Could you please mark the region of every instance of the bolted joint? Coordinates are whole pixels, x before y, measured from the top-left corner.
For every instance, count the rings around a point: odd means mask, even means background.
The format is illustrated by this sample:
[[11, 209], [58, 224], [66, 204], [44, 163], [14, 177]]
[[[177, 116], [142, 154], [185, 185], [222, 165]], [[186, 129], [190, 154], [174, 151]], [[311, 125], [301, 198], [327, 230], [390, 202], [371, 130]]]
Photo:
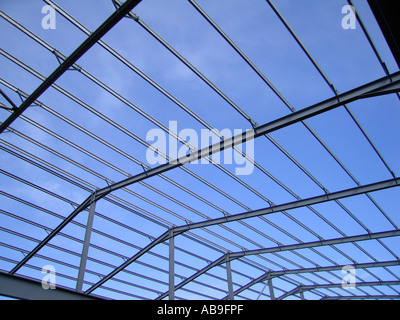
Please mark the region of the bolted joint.
[[176, 234], [175, 227], [173, 226], [169, 228], [168, 231], [168, 240], [169, 240], [175, 237]]
[[139, 22], [139, 16], [136, 14], [132, 12], [130, 12], [127, 17], [133, 19], [134, 21]]
[[[130, 12], [125, 16], [128, 18], [135, 20], [137, 22], [139, 22], [139, 16], [132, 12]], [[112, 0], [112, 1], [114, 5], [117, 10], [121, 7], [122, 3], [121, 4], [119, 0]]]

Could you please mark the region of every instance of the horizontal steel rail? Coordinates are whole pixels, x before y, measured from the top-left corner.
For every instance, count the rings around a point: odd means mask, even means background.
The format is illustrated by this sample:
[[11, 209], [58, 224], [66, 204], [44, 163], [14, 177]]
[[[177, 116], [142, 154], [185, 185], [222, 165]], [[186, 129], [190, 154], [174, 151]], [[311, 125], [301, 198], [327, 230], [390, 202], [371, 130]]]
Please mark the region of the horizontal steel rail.
[[385, 294], [381, 295], [367, 295], [363, 296], [359, 295], [353, 296], [326, 296], [321, 298], [320, 300], [366, 300], [370, 299], [379, 300], [385, 299], [394, 300], [399, 300], [400, 298], [400, 296], [398, 295], [388, 295]]
[[[190, 162], [223, 150], [263, 135], [267, 133], [275, 131], [300, 121], [328, 111], [350, 102], [364, 98], [365, 95], [373, 95], [385, 94], [388, 87], [391, 93], [394, 85], [396, 90], [400, 92], [400, 72], [396, 73], [379, 79], [354, 89], [342, 94], [293, 113], [255, 128], [250, 135], [246, 132], [220, 142], [208, 147], [195, 151], [189, 155], [156, 167], [96, 191], [95, 201], [99, 200], [111, 192], [143, 180], [182, 166]], [[61, 230], [77, 215], [88, 207], [92, 199], [91, 195], [83, 202], [58, 226], [13, 269], [10, 273], [13, 274]], [[288, 210], [283, 208], [281, 210]]]
[[99, 40], [135, 7], [142, 0], [128, 0], [107, 19], [67, 58], [61, 63], [59, 67], [54, 70], [52, 74], [44, 80], [38, 88], [25, 100], [22, 103], [0, 126], [0, 134], [14, 121], [38, 98], [61, 76]]
[[215, 219], [174, 228], [176, 234], [178, 234], [186, 231], [218, 224], [230, 222], [278, 212], [285, 210], [289, 210], [317, 204], [321, 203], [358, 195], [376, 191], [385, 189], [395, 187], [400, 185], [400, 178], [396, 178], [374, 183], [359, 187], [352, 188], [340, 191], [305, 199], [299, 200], [292, 202], [243, 213]]
[[[276, 247], [232, 253], [224, 255], [199, 271], [190, 277], [189, 277], [175, 287], [175, 290], [182, 288], [182, 287], [195, 279], [209, 270], [223, 263], [228, 260], [237, 259], [247, 255], [263, 254], [284, 251], [293, 250], [323, 246], [354, 242], [389, 237], [400, 236], [400, 230], [394, 230], [392, 231], [373, 233], [363, 235], [319, 241]], [[169, 293], [166, 292], [158, 298], [161, 299], [165, 298]]]
[[[234, 291], [233, 294], [235, 295], [244, 291], [256, 284], [275, 277], [279, 277], [283, 275], [293, 274], [308, 273], [321, 272], [338, 270], [342, 270], [345, 265], [336, 265], [334, 266], [327, 266], [311, 268], [295, 269], [291, 269], [275, 271], [269, 271], [250, 282], [244, 286]], [[372, 268], [394, 266], [400, 266], [400, 261], [396, 260], [392, 260], [390, 261], [386, 261], [366, 263], [361, 263], [350, 265], [357, 269], [368, 268]], [[228, 299], [228, 296], [223, 298], [224, 300]]]

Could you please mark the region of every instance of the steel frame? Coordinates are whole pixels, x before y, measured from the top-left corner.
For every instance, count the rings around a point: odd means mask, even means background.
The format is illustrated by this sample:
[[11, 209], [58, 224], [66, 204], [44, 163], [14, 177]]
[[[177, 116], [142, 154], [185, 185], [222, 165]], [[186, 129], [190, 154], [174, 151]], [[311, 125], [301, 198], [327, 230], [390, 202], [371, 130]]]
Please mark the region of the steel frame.
[[66, 59], [59, 66], [18, 108], [0, 125], [0, 134], [16, 119], [38, 98], [65, 72], [112, 28], [134, 8], [142, 0], [131, 0], [127, 1], [96, 30]]
[[[0, 48], [2, 56], [41, 79], [42, 83], [30, 96], [1, 78], [1, 84], [25, 98], [19, 107], [1, 90], [2, 95], [12, 107], [3, 106], [12, 113], [0, 126], [0, 134], [4, 134], [7, 130], [26, 139], [31, 139], [10, 126], [18, 117], [71, 145], [67, 140], [23, 115], [28, 107], [35, 104], [112, 149], [122, 154], [121, 150], [48, 107], [37, 99], [46, 91], [52, 87], [131, 137], [149, 147], [144, 141], [73, 95], [55, 82], [68, 70], [73, 68], [157, 126], [165, 130], [165, 126], [81, 67], [75, 64], [96, 42], [191, 116], [207, 128], [212, 128], [209, 124], [101, 39], [110, 30], [124, 17], [130, 17], [157, 40], [252, 125], [253, 129], [231, 138], [219, 137], [221, 141], [197, 151], [179, 136], [173, 137], [189, 146], [192, 151], [189, 156], [169, 160], [166, 164], [151, 168], [129, 155], [123, 155], [143, 167], [144, 171], [116, 182], [110, 181], [106, 187], [99, 188], [27, 152], [0, 139], [2, 150], [82, 188], [90, 195], [81, 203], [74, 203], [75, 208], [58, 226], [52, 229], [44, 239], [36, 240], [37, 246], [28, 251], [19, 249], [27, 254], [9, 271], [9, 276], [0, 275], [12, 281], [22, 281], [14, 275], [45, 247], [55, 247], [49, 242], [57, 235], [69, 236], [61, 231], [67, 226], [77, 223], [73, 221], [82, 211], [88, 211], [87, 225], [81, 225], [85, 230], [80, 261], [73, 298], [91, 297], [97, 288], [105, 288], [105, 283], [110, 280], [125, 282], [115, 276], [121, 272], [134, 274], [126, 268], [145, 254], [154, 254], [151, 250], [168, 242], [168, 269], [168, 289], [167, 293], [136, 285], [142, 289], [156, 292], [159, 299], [176, 299], [176, 290], [181, 289], [191, 292], [185, 285], [196, 282], [227, 293], [223, 299], [231, 299], [248, 290], [254, 285], [266, 281], [265, 285], [259, 296], [267, 296], [274, 300], [276, 296], [272, 279], [278, 278], [293, 282], [287, 275], [315, 274], [343, 269], [343, 265], [336, 265], [273, 271], [248, 258], [255, 255], [267, 260], [263, 255], [308, 248], [312, 249], [319, 246], [330, 246], [344, 255], [335, 245], [349, 242], [357, 246], [359, 241], [376, 239], [398, 260], [354, 263], [354, 267], [364, 269], [399, 265], [399, 258], [380, 240], [384, 238], [400, 236], [398, 228], [370, 194], [376, 191], [399, 187], [400, 181], [347, 105], [355, 101], [400, 92], [400, 71], [390, 74], [381, 61], [387, 75], [381, 78], [343, 93], [339, 94], [300, 39], [271, 1], [267, 2], [334, 93], [333, 97], [303, 109], [296, 111], [260, 70], [196, 2], [189, 0], [190, 3], [257, 74], [290, 110], [290, 114], [260, 125], [139, 17], [130, 11], [142, 1], [129, 0], [122, 4], [117, 0], [113, 2], [117, 9], [96, 31], [92, 33], [51, 0], [44, 0], [89, 36], [70, 56], [66, 57], [2, 11], [1, 17], [61, 59], [60, 66], [47, 78], [6, 51]], [[255, 194], [269, 203], [269, 207], [253, 210], [242, 204], [186, 168], [185, 165], [193, 161], [205, 158], [229, 148], [237, 150], [236, 146], [261, 137], [266, 137], [326, 193], [302, 200], [284, 184], [272, 176], [267, 170], [244, 154], [262, 172], [295, 197], [295, 201], [277, 205], [217, 164], [212, 164]], [[224, 225], [231, 222], [239, 222], [244, 226], [251, 228], [244, 220], [257, 217], [267, 224], [266, 215], [279, 213], [287, 215], [286, 211], [304, 207], [319, 215], [312, 206], [317, 204], [334, 201], [365, 229], [368, 233], [355, 236], [345, 236], [335, 239], [321, 239], [317, 241], [234, 252], [230, 252], [212, 242], [192, 232], [197, 229], [207, 230], [211, 235], [217, 235], [206, 228], [219, 225], [235, 235], [234, 229]], [[88, 256], [92, 232], [98, 232], [93, 227], [93, 218], [100, 215], [96, 210], [96, 203], [102, 199], [106, 200], [162, 226], [167, 230], [157, 238], [142, 233], [152, 239], [148, 245], [141, 247], [131, 257], [123, 257], [124, 263], [113, 267], [111, 271], [83, 292], [84, 276], [88, 272], [87, 261], [94, 260]], [[320, 114], [324, 113], [343, 106], [349, 115], [393, 178], [362, 186], [351, 173], [305, 121]], [[331, 193], [268, 134], [297, 123], [302, 123], [355, 182], [356, 187]], [[111, 193], [121, 190], [139, 196], [127, 187], [140, 183], [198, 214], [204, 219], [199, 222], [188, 222], [184, 225], [177, 226], [168, 221], [160, 222], [156, 216], [142, 209]], [[201, 269], [182, 264], [195, 270], [194, 274], [175, 285], [176, 250], [186, 251], [175, 245], [175, 239], [178, 235], [218, 250], [223, 255]], [[164, 175], [168, 172], [179, 168], [243, 207], [244, 212], [237, 214], [229, 214], [222, 209]], [[372, 233], [338, 200], [358, 195], [366, 195], [392, 225], [394, 230]], [[212, 219], [180, 201], [146, 184], [144, 180], [157, 176], [162, 178], [222, 212], [225, 216]], [[238, 260], [262, 271], [262, 275], [235, 290], [232, 274], [236, 273], [230, 262], [234, 260]], [[222, 290], [194, 279], [223, 264], [226, 271], [227, 290]], [[297, 283], [293, 289], [280, 296], [278, 300], [299, 294], [304, 300], [304, 291], [312, 291], [318, 294], [320, 289], [340, 287], [340, 284], [330, 283], [307, 285]], [[15, 180], [43, 191], [66, 202], [73, 203], [67, 199], [2, 169], [1, 173]], [[400, 278], [396, 276], [399, 281], [358, 282], [358, 286], [396, 286], [400, 284]], [[2, 191], [2, 195], [32, 206], [29, 202]], [[379, 55], [363, 24], [363, 30], [379, 59]], [[1, 209], [1, 214], [15, 218], [19, 216]], [[12, 230], [2, 227], [2, 231], [24, 237]], [[375, 298], [386, 297], [367, 294], [364, 298]], [[23, 280], [16, 288], [21, 291], [25, 285]], [[323, 296], [323, 299], [337, 299], [337, 296]], [[261, 230], [251, 229], [268, 239]], [[269, 295], [262, 293], [268, 284]], [[172, 210], [158, 205], [162, 209], [174, 214]], [[40, 210], [53, 214], [57, 214], [41, 207]], [[133, 297], [142, 298], [134, 293], [127, 293]], [[53, 154], [57, 152], [41, 144]], [[7, 290], [1, 288], [0, 293], [7, 294]], [[82, 164], [74, 163], [88, 171]], [[157, 206], [154, 202], [143, 197], [147, 201]], [[6, 248], [13, 246], [2, 243]], [[58, 154], [69, 161], [73, 160]], [[60, 298], [65, 297], [61, 290]], [[310, 229], [299, 223], [304, 229]], [[133, 228], [124, 224], [124, 228]]]
[[41, 284], [34, 280], [23, 277], [17, 276], [12, 276], [6, 273], [0, 272], [0, 292], [4, 295], [14, 298], [26, 300], [98, 300], [96, 297], [85, 295], [69, 289], [58, 287], [53, 290], [43, 290]]
[[[338, 288], [342, 287], [342, 286], [341, 282], [340, 284], [324, 284], [312, 285], [302, 286], [296, 287], [296, 288], [277, 298], [277, 300], [281, 300], [284, 299], [289, 296], [306, 291], [315, 289], [320, 288]], [[399, 281], [388, 281], [384, 282], [364, 282], [357, 284], [360, 286], [370, 286], [391, 285], [400, 285]]]

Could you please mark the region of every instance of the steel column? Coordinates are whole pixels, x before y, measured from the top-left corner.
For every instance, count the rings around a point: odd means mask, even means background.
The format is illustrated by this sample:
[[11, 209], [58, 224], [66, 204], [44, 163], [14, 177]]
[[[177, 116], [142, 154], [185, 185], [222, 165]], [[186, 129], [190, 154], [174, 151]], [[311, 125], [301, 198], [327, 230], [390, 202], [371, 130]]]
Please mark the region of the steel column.
[[228, 284], [229, 300], [234, 300], [233, 287], [232, 278], [232, 274], [231, 265], [229, 257], [229, 252], [226, 256], [226, 262], [227, 280]]
[[[85, 236], [83, 244], [79, 270], [77, 281], [76, 290], [78, 292], [82, 292], [84, 277], [86, 266], [91, 235], [93, 223], [96, 204], [96, 201], [93, 200], [90, 205], [90, 210], [89, 210], [87, 222]], [[94, 200], [94, 195], [93, 198]]]
[[275, 296], [273, 287], [272, 278], [273, 277], [269, 276], [268, 283], [269, 289], [271, 300], [275, 300]]
[[174, 268], [175, 264], [174, 249], [175, 251], [174, 236], [174, 230], [172, 227], [169, 232], [170, 237], [169, 238], [169, 300], [174, 300], [175, 296], [175, 272]]

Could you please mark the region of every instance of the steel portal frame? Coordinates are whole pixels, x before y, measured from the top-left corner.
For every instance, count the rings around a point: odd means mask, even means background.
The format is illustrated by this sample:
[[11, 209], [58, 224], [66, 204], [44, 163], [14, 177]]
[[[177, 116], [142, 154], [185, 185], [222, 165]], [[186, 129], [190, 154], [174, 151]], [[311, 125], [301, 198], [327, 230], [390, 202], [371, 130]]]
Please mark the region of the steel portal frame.
[[[127, 259], [83, 292], [87, 297], [121, 272], [130, 272], [127, 267], [157, 246], [168, 242], [169, 253], [168, 258], [168, 292], [157, 292], [158, 299], [175, 298], [175, 292], [217, 266], [226, 265], [227, 298], [231, 299], [255, 285], [267, 279], [271, 298], [276, 299], [271, 278], [286, 279], [287, 275], [294, 274], [328, 272], [342, 269], [343, 265], [273, 271], [265, 271], [265, 266], [244, 257], [290, 251], [321, 246], [331, 246], [343, 254], [335, 245], [349, 242], [359, 248], [358, 241], [376, 239], [383, 245], [382, 238], [400, 236], [395, 223], [370, 194], [376, 191], [399, 187], [400, 181], [371, 140], [347, 105], [357, 100], [366, 99], [400, 92], [400, 72], [389, 74], [385, 68], [386, 76], [341, 94], [333, 86], [299, 38], [271, 1], [266, 1], [280, 19], [334, 93], [333, 97], [303, 109], [296, 111], [260, 70], [195, 1], [188, 0], [198, 11], [246, 62], [290, 110], [290, 114], [260, 125], [166, 41], [131, 11], [140, 1], [113, 2], [117, 10], [93, 34], [53, 1], [44, 0], [61, 14], [87, 34], [88, 38], [69, 56], [65, 56], [2, 11], [1, 17], [53, 53], [62, 61], [57, 69], [47, 78], [2, 49], [3, 56], [40, 79], [43, 83], [29, 96], [1, 78], [1, 84], [19, 94], [25, 99], [19, 107], [1, 90], [3, 96], [12, 107], [2, 106], [12, 114], [0, 125], [0, 133], [4, 134], [6, 130], [22, 137], [22, 133], [10, 126], [18, 117], [55, 136], [57, 135], [21, 114], [32, 105], [38, 105], [62, 119], [62, 117], [37, 99], [49, 88], [54, 88], [145, 145], [151, 147], [137, 136], [133, 136], [121, 126], [84, 103], [61, 86], [54, 82], [66, 72], [73, 68], [164, 130], [162, 124], [75, 63], [97, 42], [173, 102], [208, 129], [212, 128], [209, 124], [101, 39], [109, 31], [124, 17], [130, 17], [156, 39], [251, 124], [254, 129], [230, 138], [219, 137], [221, 141], [198, 151], [180, 136], [173, 136], [193, 150], [189, 155], [176, 159], [170, 159], [166, 164], [151, 168], [137, 160], [133, 160], [142, 166], [145, 171], [99, 188], [95, 186], [83, 187], [89, 183], [82, 178], [78, 187], [85, 188], [89, 195], [83, 202], [74, 204], [75, 209], [31, 249], [27, 251], [23, 259], [17, 262], [9, 272], [10, 277], [14, 275], [44, 248], [50, 246], [50, 242], [82, 212], [89, 212], [80, 258], [75, 290], [81, 294], [83, 287], [91, 235], [96, 230], [92, 227], [98, 201], [105, 199], [138, 215], [143, 215], [138, 211], [133, 211], [134, 205], [111, 193], [121, 190], [132, 192], [127, 187], [153, 177], [160, 176], [191, 195], [196, 194], [195, 190], [187, 189], [163, 175], [168, 172], [180, 168], [231, 200], [232, 197], [184, 167], [187, 163], [204, 158], [211, 160], [210, 156], [226, 149], [233, 148], [250, 140], [265, 137], [271, 141], [301, 170], [323, 190], [325, 194], [306, 199], [302, 199], [255, 161], [250, 159], [261, 171], [294, 196], [297, 200], [283, 204], [276, 204], [217, 164], [212, 164], [270, 204], [267, 208], [252, 210], [245, 205], [239, 204], [247, 211], [237, 214], [230, 214], [207, 200], [198, 196], [201, 201], [206, 202], [223, 213], [224, 217], [210, 218], [196, 210], [190, 209], [206, 219], [199, 222], [188, 222], [184, 225], [177, 226], [168, 221], [159, 222], [154, 214], [144, 215], [149, 220], [163, 226], [167, 230], [158, 237], [152, 236], [149, 245], [137, 247], [138, 251]], [[325, 202], [336, 202], [369, 233], [355, 236], [345, 236], [335, 239], [321, 239], [317, 241], [235, 252], [227, 252], [221, 247], [223, 255], [202, 269], [184, 265], [197, 271], [175, 286], [175, 251], [184, 249], [175, 246], [175, 237], [182, 236], [192, 239], [206, 246], [212, 247], [216, 244], [191, 232], [196, 229], [206, 230], [213, 235], [207, 228], [218, 225], [235, 234], [234, 230], [224, 225], [230, 222], [238, 221], [250, 229], [244, 220], [256, 217], [267, 223], [264, 216], [288, 211], [304, 207], [319, 215], [313, 206]], [[394, 179], [362, 185], [318, 136], [305, 121], [311, 118], [343, 106]], [[356, 187], [331, 193], [289, 153], [275, 142], [269, 134], [297, 123], [302, 123], [324, 147], [356, 184]], [[372, 233], [338, 200], [365, 194], [394, 228], [384, 232]], [[238, 259], [265, 273], [234, 291], [231, 261]], [[43, 167], [44, 160], [39, 158], [34, 159], [32, 154], [2, 140], [2, 150], [55, 175], [62, 169], [48, 163]], [[298, 284], [277, 299], [299, 294], [304, 298], [303, 291], [313, 291], [324, 299], [330, 298], [320, 293], [318, 289], [341, 287], [336, 283], [321, 283], [312, 285]], [[370, 268], [395, 266], [399, 264], [398, 258], [392, 250], [384, 246], [398, 260], [368, 263], [354, 263], [355, 268]], [[113, 149], [109, 143], [67, 118], [63, 120]], [[361, 281], [360, 286], [386, 285], [391, 287], [399, 285], [399, 281]], [[36, 188], [40, 187], [2, 169], [2, 174]], [[2, 191], [3, 195], [21, 202], [30, 203]], [[68, 173], [64, 171], [59, 177], [69, 182]], [[17, 235], [13, 230], [2, 228], [4, 232]], [[3, 210], [2, 215], [18, 217]], [[252, 228], [257, 232], [267, 238], [262, 231]], [[173, 198], [157, 190], [163, 197]], [[299, 223], [306, 231], [311, 228]], [[130, 291], [130, 296], [141, 297]], [[52, 191], [41, 189], [54, 196]], [[202, 282], [197, 283], [218, 289]], [[184, 205], [181, 201], [175, 200], [177, 204]], [[373, 42], [368, 38], [376, 53]], [[2, 242], [5, 247], [13, 247]], [[363, 32], [368, 36], [364, 25]], [[4, 256], [3, 260], [12, 261]], [[398, 276], [389, 271], [393, 275], [399, 280]], [[45, 169], [50, 165], [53, 169]], [[243, 156], [249, 159], [242, 151]], [[366, 294], [371, 297], [378, 296]]]

